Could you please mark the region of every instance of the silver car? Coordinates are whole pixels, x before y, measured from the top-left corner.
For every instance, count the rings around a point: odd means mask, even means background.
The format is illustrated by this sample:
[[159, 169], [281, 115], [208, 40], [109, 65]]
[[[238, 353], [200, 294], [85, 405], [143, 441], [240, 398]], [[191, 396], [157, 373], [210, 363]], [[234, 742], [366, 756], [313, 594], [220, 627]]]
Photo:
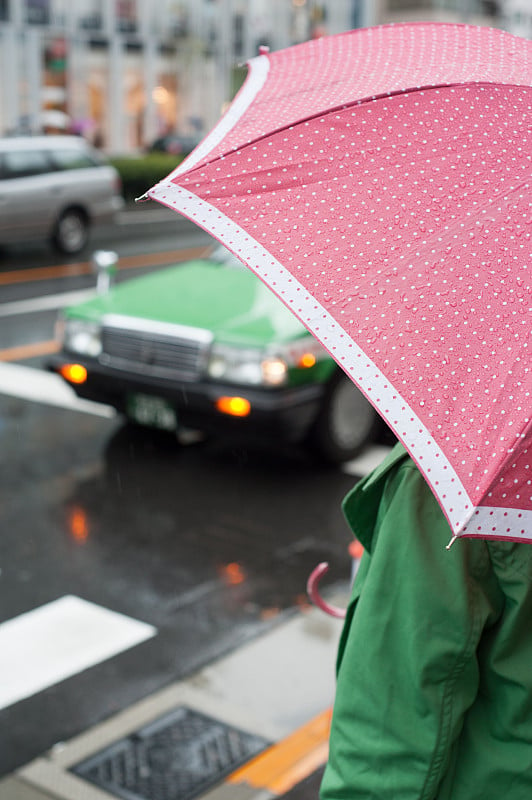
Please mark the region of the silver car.
[[61, 252], [74, 255], [85, 248], [92, 224], [111, 221], [124, 204], [119, 175], [100, 152], [91, 147], [83, 138], [73, 136], [0, 137], [0, 244], [16, 243], [34, 237], [47, 239]]

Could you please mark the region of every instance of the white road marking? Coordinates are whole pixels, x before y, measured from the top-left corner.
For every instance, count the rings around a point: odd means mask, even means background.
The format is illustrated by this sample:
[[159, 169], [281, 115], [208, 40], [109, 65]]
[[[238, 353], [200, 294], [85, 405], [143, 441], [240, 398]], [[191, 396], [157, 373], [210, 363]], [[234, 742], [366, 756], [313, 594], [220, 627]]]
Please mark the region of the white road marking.
[[97, 293], [95, 288], [61, 293], [0, 304], [0, 317], [35, 313], [48, 310], [56, 310], [94, 298]]
[[381, 463], [393, 448], [382, 445], [371, 445], [356, 458], [342, 465], [342, 471], [348, 474], [356, 476], [365, 476]]
[[109, 418], [113, 417], [116, 413], [115, 409], [110, 406], [78, 398], [71, 387], [61, 378], [56, 374], [38, 369], [17, 364], [5, 363], [0, 363], [0, 394], [3, 394], [41, 403]]
[[71, 595], [67, 595], [19, 616], [0, 625], [0, 655], [2, 679], [0, 683], [0, 709], [9, 706], [152, 637], [158, 632], [155, 627]]

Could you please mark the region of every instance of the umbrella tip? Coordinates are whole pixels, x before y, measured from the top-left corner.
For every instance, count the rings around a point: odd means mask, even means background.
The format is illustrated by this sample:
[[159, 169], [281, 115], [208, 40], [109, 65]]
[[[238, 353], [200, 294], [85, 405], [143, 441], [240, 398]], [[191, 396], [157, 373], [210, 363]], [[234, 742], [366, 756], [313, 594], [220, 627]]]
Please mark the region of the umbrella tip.
[[144, 194], [140, 196], [135, 198], [134, 201], [136, 203], [141, 203], [150, 200], [149, 194], [145, 193]]
[[455, 541], [458, 539], [458, 535], [456, 534], [454, 534], [449, 542], [446, 546], [446, 550], [450, 550]]

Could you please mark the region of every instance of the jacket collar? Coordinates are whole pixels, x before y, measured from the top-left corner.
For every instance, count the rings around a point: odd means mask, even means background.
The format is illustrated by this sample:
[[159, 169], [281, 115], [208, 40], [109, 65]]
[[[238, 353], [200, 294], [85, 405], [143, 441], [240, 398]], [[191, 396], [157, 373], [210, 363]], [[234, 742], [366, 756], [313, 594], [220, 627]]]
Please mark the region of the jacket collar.
[[401, 443], [397, 443], [387, 457], [367, 476], [356, 484], [354, 488], [347, 494], [342, 503], [343, 512], [352, 531], [366, 549], [371, 551], [371, 544], [377, 520], [380, 502], [386, 481], [391, 471], [395, 469], [398, 464], [410, 456]]

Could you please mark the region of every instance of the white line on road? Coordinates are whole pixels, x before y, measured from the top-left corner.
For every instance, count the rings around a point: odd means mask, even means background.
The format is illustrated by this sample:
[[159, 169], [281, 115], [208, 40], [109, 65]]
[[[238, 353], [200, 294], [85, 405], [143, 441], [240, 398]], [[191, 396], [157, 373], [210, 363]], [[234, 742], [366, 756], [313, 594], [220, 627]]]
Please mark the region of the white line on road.
[[150, 625], [86, 601], [76, 596], [68, 595], [19, 616], [0, 625], [0, 650], [2, 665], [2, 679], [0, 683], [0, 708], [4, 708], [138, 644], [152, 637], [157, 633], [157, 629]]
[[5, 363], [0, 363], [0, 394], [3, 394], [41, 403], [109, 418], [113, 417], [116, 413], [115, 409], [109, 406], [78, 398], [70, 387], [58, 375], [38, 369], [17, 364]]
[[55, 310], [87, 300], [91, 299], [96, 296], [96, 289], [90, 289], [68, 292], [16, 301], [0, 304], [0, 317], [33, 313], [49, 310]]

